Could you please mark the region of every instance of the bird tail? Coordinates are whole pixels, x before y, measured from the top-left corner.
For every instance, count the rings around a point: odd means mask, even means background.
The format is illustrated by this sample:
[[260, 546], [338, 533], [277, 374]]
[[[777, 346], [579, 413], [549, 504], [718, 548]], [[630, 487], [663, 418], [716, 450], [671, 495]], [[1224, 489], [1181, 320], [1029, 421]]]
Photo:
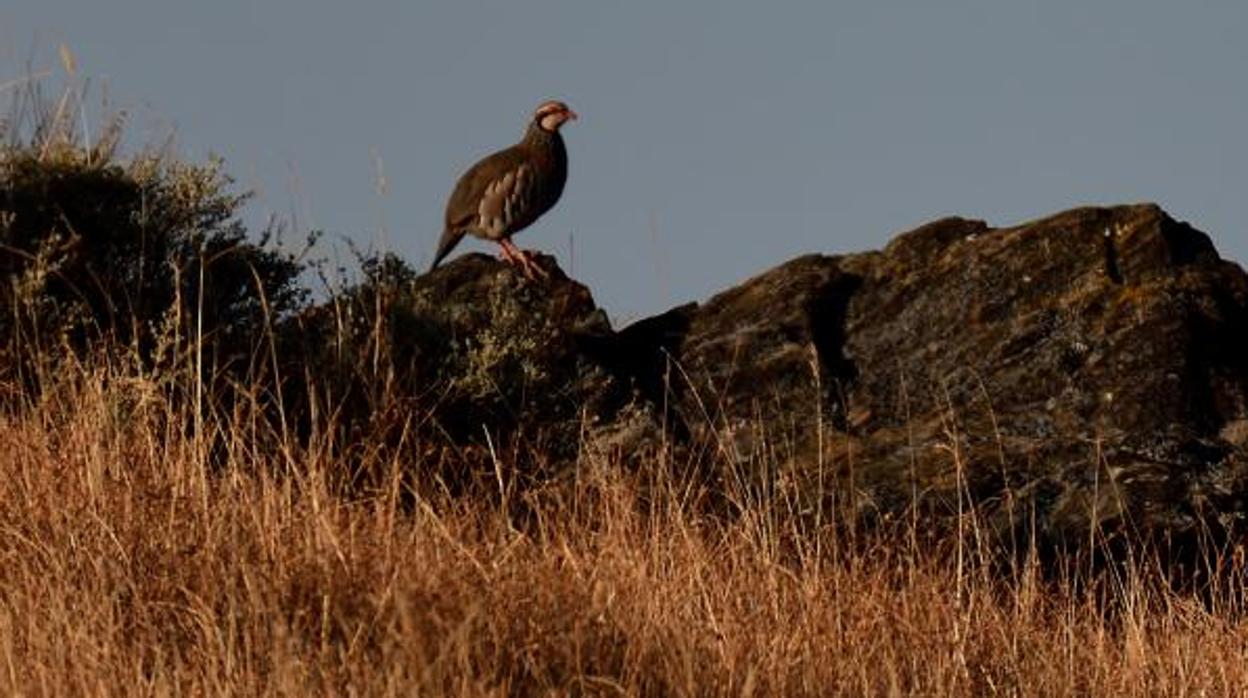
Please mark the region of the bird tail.
[[436, 254], [433, 262], [430, 268], [430, 272], [436, 269], [439, 264], [453, 249], [463, 237], [464, 232], [447, 228], [443, 233], [439, 241]]

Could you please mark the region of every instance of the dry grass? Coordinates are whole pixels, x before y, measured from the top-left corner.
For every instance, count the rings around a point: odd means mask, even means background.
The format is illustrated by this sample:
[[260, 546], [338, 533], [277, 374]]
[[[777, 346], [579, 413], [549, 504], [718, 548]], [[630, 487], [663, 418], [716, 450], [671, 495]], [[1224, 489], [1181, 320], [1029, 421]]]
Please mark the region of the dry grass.
[[208, 469], [196, 439], [170, 427], [168, 408], [150, 384], [80, 367], [46, 403], [0, 421], [0, 695], [184, 694], [531, 695], [563, 694], [690, 695], [1241, 695], [1248, 686], [1248, 624], [1234, 612], [1244, 591], [1236, 586], [1198, 599], [1167, 590], [1155, 573], [1139, 570], [1110, 584], [1078, 586], [1024, 572], [992, 577], [953, 554], [956, 540], [912, 550], [901, 535], [848, 544], [836, 536], [797, 531], [780, 506], [764, 503], [727, 522], [700, 516], [669, 487], [603, 462], [586, 462], [573, 480], [529, 497], [529, 514], [521, 526], [489, 497], [413, 501], [400, 493], [399, 463], [389, 464], [393, 486], [370, 497], [343, 498], [329, 484], [336, 462], [312, 449], [267, 456], [249, 447], [249, 435], [232, 434], [224, 464]]
[[[336, 487], [348, 465], [315, 435], [335, 432], [321, 423], [308, 444], [243, 402], [226, 415], [187, 406], [215, 404], [180, 374], [203, 375], [202, 352], [192, 351], [165, 376], [143, 369], [53, 363], [38, 402], [0, 414], [0, 695], [565, 695], [1248, 695], [1248, 633], [1242, 577], [1196, 595], [1172, 591], [1160, 569], [1140, 562], [1090, 580], [1075, 573], [1041, 577], [1033, 567], [989, 572], [970, 510], [965, 539], [923, 540], [920, 521], [895, 534], [846, 535], [836, 520], [814, 527], [779, 493], [726, 497], [747, 504], [737, 517], [709, 517], [666, 459], [640, 471], [588, 456], [569, 479], [526, 494], [509, 491], [506, 455], [497, 464], [501, 488], [455, 498], [408, 491], [403, 482], [423, 465], [372, 455], [354, 464], [382, 474], [378, 491], [346, 497]], [[21, 142], [19, 125], [32, 121], [36, 153], [77, 145], [74, 91], [43, 111], [34, 93], [0, 127], [0, 139]], [[107, 160], [117, 140], [109, 137], [82, 152]], [[19, 399], [0, 384], [5, 404]]]

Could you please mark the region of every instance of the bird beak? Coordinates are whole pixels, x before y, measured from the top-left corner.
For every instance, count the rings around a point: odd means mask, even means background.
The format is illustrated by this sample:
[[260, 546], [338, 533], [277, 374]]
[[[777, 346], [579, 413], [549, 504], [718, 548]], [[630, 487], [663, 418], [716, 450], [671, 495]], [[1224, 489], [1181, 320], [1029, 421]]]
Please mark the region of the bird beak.
[[568, 109], [566, 113], [569, 120], [574, 120], [572, 121], [578, 120], [578, 114], [570, 109]]

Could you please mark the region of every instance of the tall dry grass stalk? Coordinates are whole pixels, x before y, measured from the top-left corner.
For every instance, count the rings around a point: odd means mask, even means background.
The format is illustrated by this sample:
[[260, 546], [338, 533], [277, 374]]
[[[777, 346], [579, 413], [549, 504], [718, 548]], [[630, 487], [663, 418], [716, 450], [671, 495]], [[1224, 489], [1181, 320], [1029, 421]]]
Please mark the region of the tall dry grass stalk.
[[804, 530], [779, 499], [760, 498], [731, 520], [704, 517], [680, 485], [655, 472], [628, 471], [602, 459], [585, 460], [568, 481], [525, 494], [520, 518], [489, 496], [446, 498], [414, 496], [403, 483], [407, 462], [374, 463], [390, 477], [366, 497], [336, 494], [333, 450], [315, 447], [255, 448], [252, 435], [237, 426], [211, 464], [182, 415], [172, 414], [160, 386], [125, 370], [67, 366], [55, 391], [38, 404], [0, 419], [0, 695], [200, 694], [485, 695], [1232, 695], [1248, 687], [1248, 626], [1238, 612], [1244, 589], [1233, 585], [1199, 597], [1171, 591], [1160, 571], [1140, 563], [1103, 585], [1044, 578], [1027, 565], [1008, 575], [987, 573], [970, 546], [951, 539], [914, 547], [915, 531], [857, 535], [852, 547], [829, 520], [825, 530]]

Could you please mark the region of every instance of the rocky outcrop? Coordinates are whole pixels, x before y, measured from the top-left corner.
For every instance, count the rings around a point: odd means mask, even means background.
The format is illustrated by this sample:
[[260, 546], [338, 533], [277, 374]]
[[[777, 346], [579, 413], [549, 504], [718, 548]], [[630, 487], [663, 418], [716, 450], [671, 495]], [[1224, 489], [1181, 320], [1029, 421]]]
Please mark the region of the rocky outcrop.
[[[842, 514], [869, 521], [903, 513], [915, 505], [937, 522], [972, 509], [1002, 534], [1057, 542], [1089, 539], [1089, 532], [1149, 531], [1175, 537], [1235, 528], [1248, 510], [1248, 278], [1239, 267], [1220, 258], [1208, 237], [1151, 205], [1079, 209], [1007, 229], [952, 217], [899, 236], [881, 251], [843, 256], [810, 255], [790, 261], [709, 299], [613, 331], [582, 287], [561, 275], [538, 288], [491, 259], [470, 255], [409, 283], [408, 292], [427, 311], [397, 341], [443, 357], [481, 355], [495, 341], [509, 358], [540, 367], [519, 377], [500, 377], [490, 359], [441, 360], [435, 377], [459, 397], [443, 418], [468, 423], [450, 432], [470, 441], [486, 422], [506, 412], [505, 422], [561, 433], [562, 456], [573, 460], [586, 449], [640, 457], [661, 448], [719, 461], [738, 481], [798, 488], [800, 498], [835, 496]], [[502, 410], [483, 393], [459, 389], [479, 379], [508, 397]]]
[[865, 283], [853, 299], [843, 348], [857, 371], [848, 402], [867, 416], [854, 432], [881, 494], [898, 500], [903, 472], [948, 499], [949, 465], [956, 460], [967, 491], [1015, 529], [1035, 519], [1044, 538], [1087, 537], [1092, 524], [1112, 530], [1123, 527], [1176, 533], [1232, 524], [1241, 514], [1245, 485], [1241, 445], [1226, 439], [1248, 412], [1248, 281], [1240, 268], [1219, 258], [1207, 236], [1170, 219], [1156, 206], [1080, 209], [1015, 228], [992, 230], [980, 223], [946, 219], [898, 238], [881, 253], [841, 262], [860, 271]]
[[484, 255], [471, 254], [422, 276], [394, 256], [364, 261], [364, 281], [290, 322], [283, 343], [287, 375], [310, 374], [287, 383], [285, 403], [292, 409], [309, 406], [294, 417], [306, 429], [335, 429], [338, 442], [352, 448], [379, 449], [417, 445], [413, 465], [446, 478], [448, 472], [491, 463], [499, 452], [524, 462], [523, 475], [537, 475], [577, 457], [585, 402], [593, 400], [595, 390], [609, 395], [620, 392], [601, 366], [584, 355], [581, 344], [612, 335], [609, 322], [585, 287], [567, 278], [548, 256], [537, 261], [552, 274], [540, 284], [529, 280], [513, 268]]

